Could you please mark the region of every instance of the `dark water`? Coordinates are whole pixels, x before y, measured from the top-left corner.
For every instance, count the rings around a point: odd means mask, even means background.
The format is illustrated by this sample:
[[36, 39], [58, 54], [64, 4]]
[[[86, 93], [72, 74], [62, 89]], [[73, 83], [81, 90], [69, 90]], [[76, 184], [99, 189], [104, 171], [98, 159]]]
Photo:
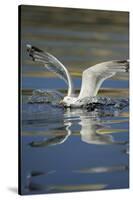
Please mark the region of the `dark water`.
[[[21, 87], [22, 105], [21, 114], [22, 112], [21, 131], [20, 135], [22, 151], [21, 152], [21, 194], [30, 194], [93, 190], [127, 188], [129, 183], [129, 163], [128, 150], [129, 146], [128, 123], [128, 106], [120, 108], [106, 110], [102, 111], [100, 110], [89, 111], [85, 109], [64, 109], [61, 107], [55, 106], [50, 103], [36, 103], [32, 104], [28, 103], [34, 89], [47, 89], [61, 92], [65, 95], [67, 87], [64, 82], [45, 70], [39, 63], [34, 63], [28, 56], [26, 52], [26, 44], [32, 44], [53, 54], [63, 62], [73, 76], [75, 88], [79, 92], [81, 81], [81, 75], [83, 70], [92, 65], [103, 61], [115, 59], [124, 59], [128, 58], [128, 13], [124, 12], [91, 11], [85, 10], [65, 9], [25, 6], [21, 6], [21, 25], [22, 57], [21, 61], [22, 81]], [[128, 98], [128, 74], [126, 73], [105, 81], [102, 86], [99, 92], [99, 96], [114, 98]]]

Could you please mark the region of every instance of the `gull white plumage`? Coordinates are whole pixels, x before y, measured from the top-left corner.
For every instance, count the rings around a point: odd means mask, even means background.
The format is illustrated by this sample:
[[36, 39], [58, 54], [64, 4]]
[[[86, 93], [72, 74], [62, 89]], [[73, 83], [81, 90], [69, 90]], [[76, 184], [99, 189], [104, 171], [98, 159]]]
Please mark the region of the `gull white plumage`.
[[67, 96], [64, 97], [61, 103], [65, 106], [68, 107], [81, 107], [82, 105], [82, 99], [86, 98], [87, 97], [95, 97], [97, 94], [104, 80], [105, 80], [115, 75], [120, 72], [128, 72], [129, 68], [129, 61], [127, 60], [114, 60], [100, 63], [90, 67], [84, 71], [83, 70], [81, 88], [80, 92], [78, 96], [75, 95], [74, 89], [73, 82], [69, 73], [66, 67], [55, 57], [49, 53], [45, 52], [34, 46], [27, 44], [27, 50], [29, 54], [30, 57], [32, 57], [33, 61], [41, 62], [49, 71], [53, 72], [67, 83], [68, 87], [68, 91]]

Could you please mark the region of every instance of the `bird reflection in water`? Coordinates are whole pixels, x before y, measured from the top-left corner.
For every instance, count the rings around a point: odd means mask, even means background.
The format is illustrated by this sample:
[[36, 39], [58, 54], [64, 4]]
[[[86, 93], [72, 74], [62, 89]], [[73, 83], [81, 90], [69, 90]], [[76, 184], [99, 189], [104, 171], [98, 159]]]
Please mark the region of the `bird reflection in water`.
[[[86, 143], [89, 144], [103, 145], [114, 144], [124, 144], [128, 142], [125, 142], [115, 141], [112, 135], [111, 136], [111, 131], [109, 132], [110, 134], [106, 134], [98, 133], [98, 130], [106, 127], [103, 120], [102, 119], [101, 115], [104, 115], [105, 113], [100, 113], [96, 111], [90, 112], [89, 112], [85, 109], [71, 109], [67, 108], [64, 112], [64, 119], [63, 124], [66, 128], [66, 134], [62, 133], [50, 138], [39, 141], [33, 141], [30, 143], [28, 144], [32, 147], [44, 147], [62, 144], [72, 135], [75, 135], [75, 131], [73, 131], [73, 126], [78, 125], [80, 126], [80, 130], [78, 134], [80, 133], [81, 139], [81, 141]], [[106, 112], [107, 116], [111, 116], [112, 118], [112, 113], [107, 113]], [[116, 113], [114, 111], [114, 117]], [[118, 117], [118, 113], [117, 111], [117, 115]]]

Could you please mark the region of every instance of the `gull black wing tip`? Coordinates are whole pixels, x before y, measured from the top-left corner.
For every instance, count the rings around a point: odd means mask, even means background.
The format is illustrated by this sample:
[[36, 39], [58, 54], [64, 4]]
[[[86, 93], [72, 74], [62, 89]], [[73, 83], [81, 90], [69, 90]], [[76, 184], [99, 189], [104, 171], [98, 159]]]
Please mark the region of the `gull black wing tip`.
[[129, 72], [129, 60], [128, 59], [126, 60], [118, 60], [117, 63], [122, 64], [126, 65], [125, 66], [125, 71], [128, 72]]
[[41, 53], [44, 51], [42, 50], [37, 47], [33, 46], [29, 44], [27, 44], [26, 47], [27, 47], [27, 51], [30, 52], [30, 51], [34, 52], [35, 51]]
[[29, 44], [26, 45], [26, 46], [28, 54], [32, 59], [34, 61], [35, 61], [37, 54], [42, 53], [44, 52], [40, 49], [36, 47]]

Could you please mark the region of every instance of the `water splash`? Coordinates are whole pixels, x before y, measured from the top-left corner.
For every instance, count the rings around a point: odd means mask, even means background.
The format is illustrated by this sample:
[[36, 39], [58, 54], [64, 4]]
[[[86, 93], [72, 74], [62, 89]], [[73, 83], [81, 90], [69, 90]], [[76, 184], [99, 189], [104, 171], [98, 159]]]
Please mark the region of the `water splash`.
[[63, 99], [63, 95], [60, 92], [51, 90], [37, 89], [38, 90], [33, 90], [32, 94], [33, 95], [29, 97], [28, 102], [28, 103], [35, 104], [40, 103], [38, 104], [45, 103], [49, 103], [53, 105], [58, 105], [61, 100]]
[[114, 111], [121, 110], [129, 105], [129, 99], [127, 98], [116, 97], [114, 98], [106, 97], [96, 96], [98, 97], [93, 97], [84, 99], [84, 102], [83, 107], [87, 108], [88, 111], [96, 110], [107, 111]]
[[[97, 97], [86, 97], [76, 102], [78, 106], [86, 109], [89, 111], [97, 110], [108, 111], [110, 110], [113, 111], [121, 110], [129, 105], [129, 99], [127, 98], [117, 97], [110, 98], [112, 97], [95, 96]], [[38, 89], [33, 91], [32, 96], [29, 97], [28, 102], [28, 103], [33, 104], [50, 104], [53, 106], [60, 106], [60, 102], [63, 98], [63, 94], [57, 91], [40, 89]], [[76, 106], [71, 106], [74, 107]]]

